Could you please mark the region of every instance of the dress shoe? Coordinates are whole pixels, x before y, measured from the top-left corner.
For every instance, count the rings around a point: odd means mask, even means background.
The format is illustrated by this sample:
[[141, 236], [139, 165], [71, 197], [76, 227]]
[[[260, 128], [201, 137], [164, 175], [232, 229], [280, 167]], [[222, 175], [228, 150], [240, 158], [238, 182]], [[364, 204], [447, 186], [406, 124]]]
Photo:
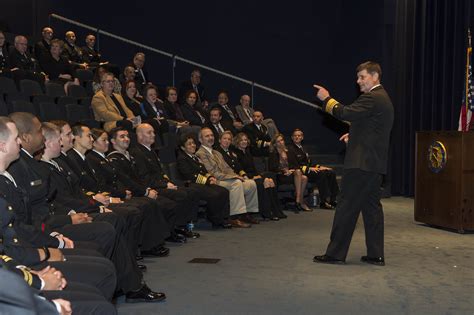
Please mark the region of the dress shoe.
[[213, 222], [212, 227], [214, 229], [230, 229], [232, 228], [232, 224], [229, 222], [224, 222], [220, 224], [214, 224]]
[[330, 256], [326, 255], [321, 255], [323, 256], [315, 256], [313, 259], [313, 261], [317, 263], [334, 264], [345, 264], [345, 262], [344, 260], [340, 260]]
[[136, 261], [140, 261], [144, 259], [143, 256], [139, 255], [136, 255], [136, 259], [135, 257]]
[[152, 291], [145, 283], [139, 290], [126, 293], [126, 302], [129, 303], [150, 302], [158, 302], [162, 301], [166, 299], [166, 295], [164, 293]]
[[280, 220], [279, 217], [275, 217], [277, 216], [273, 217], [270, 219], [273, 221], [279, 221]]
[[384, 257], [374, 257], [362, 256], [361, 258], [361, 262], [363, 262], [375, 265], [381, 266], [385, 266], [385, 264]]
[[170, 251], [169, 248], [167, 248], [163, 246], [156, 246], [150, 250], [144, 251], [141, 252], [143, 256], [166, 257], [167, 256], [168, 256]]
[[278, 218], [281, 219], [286, 219], [287, 217], [287, 215], [283, 214], [278, 215]]
[[321, 204], [320, 202], [320, 209], [327, 209], [332, 210], [335, 208], [332, 205], [326, 202], [322, 202]]
[[180, 243], [182, 244], [187, 242], [186, 237], [180, 234], [174, 233], [166, 239], [166, 241], [174, 243]]
[[147, 266], [142, 264], [137, 264], [137, 266], [142, 272], [146, 272], [147, 270]]
[[184, 228], [178, 228], [174, 230], [176, 233], [185, 236], [187, 238], [191, 238], [195, 239], [200, 237], [200, 234], [192, 231], [190, 231]]
[[240, 220], [251, 224], [260, 224], [260, 221], [256, 218], [249, 214], [245, 214], [241, 216]]
[[300, 211], [304, 211], [304, 210], [301, 205], [300, 203], [296, 203], [294, 211], [295, 214], [299, 214]]
[[250, 228], [251, 226], [251, 224], [246, 223], [238, 219], [234, 219], [229, 221], [232, 226], [232, 227], [239, 228]]

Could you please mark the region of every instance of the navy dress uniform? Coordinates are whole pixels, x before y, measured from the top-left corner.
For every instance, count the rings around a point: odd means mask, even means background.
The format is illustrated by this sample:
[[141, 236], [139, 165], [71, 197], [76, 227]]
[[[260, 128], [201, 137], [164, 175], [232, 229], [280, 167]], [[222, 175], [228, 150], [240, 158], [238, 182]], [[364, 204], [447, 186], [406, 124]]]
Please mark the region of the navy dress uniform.
[[230, 214], [229, 192], [226, 188], [216, 185], [210, 185], [209, 180], [211, 176], [207, 171], [204, 166], [195, 155], [191, 156], [181, 150], [178, 152], [177, 163], [178, 171], [186, 182], [188, 189], [195, 191], [199, 196], [200, 199], [206, 201], [207, 204], [206, 209], [207, 219], [216, 227], [224, 225]]

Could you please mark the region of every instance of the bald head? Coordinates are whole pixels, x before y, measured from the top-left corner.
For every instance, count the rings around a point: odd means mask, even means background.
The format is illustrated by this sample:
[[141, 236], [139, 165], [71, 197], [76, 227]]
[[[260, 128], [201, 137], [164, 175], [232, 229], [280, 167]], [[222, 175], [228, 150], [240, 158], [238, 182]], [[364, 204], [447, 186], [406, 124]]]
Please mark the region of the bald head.
[[54, 33], [52, 28], [50, 27], [44, 27], [42, 31], [42, 36], [45, 41], [49, 43], [49, 42], [53, 37]]
[[66, 41], [72, 45], [75, 44], [76, 40], [76, 36], [74, 32], [73, 31], [69, 31], [65, 33], [65, 37]]
[[155, 134], [154, 129], [151, 125], [146, 123], [139, 124], [136, 129], [137, 142], [148, 147], [151, 147], [155, 141]]

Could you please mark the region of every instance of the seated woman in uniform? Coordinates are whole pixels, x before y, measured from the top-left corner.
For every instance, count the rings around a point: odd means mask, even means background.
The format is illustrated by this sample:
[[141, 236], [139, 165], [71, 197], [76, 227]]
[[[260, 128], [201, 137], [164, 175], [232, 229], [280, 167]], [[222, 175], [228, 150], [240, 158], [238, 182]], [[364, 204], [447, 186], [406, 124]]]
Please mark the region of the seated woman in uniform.
[[255, 165], [254, 160], [249, 148], [250, 142], [246, 134], [241, 132], [235, 136], [233, 141], [234, 149], [230, 150], [235, 154], [237, 161], [236, 165], [239, 165], [248, 178], [252, 179], [256, 182], [258, 191], [259, 200], [259, 204], [271, 210], [271, 216], [268, 216], [269, 214], [264, 215], [263, 209], [260, 209], [262, 216], [275, 220], [288, 217], [283, 212], [277, 194], [277, 188], [275, 183], [276, 179], [276, 173], [268, 172], [259, 173]]
[[40, 65], [43, 71], [45, 72], [49, 79], [49, 82], [57, 83], [63, 85], [66, 93], [68, 92], [68, 85], [79, 85], [79, 81], [78, 78], [75, 78], [75, 72], [73, 67], [65, 57], [61, 56], [62, 50], [64, 45], [62, 41], [57, 39], [54, 39], [51, 41], [50, 54], [46, 56], [40, 60]]
[[294, 184], [295, 188], [295, 193], [296, 211], [312, 211], [306, 204], [304, 201], [304, 193], [306, 189], [308, 178], [303, 173], [298, 164], [296, 156], [286, 148], [284, 137], [282, 134], [278, 134], [272, 139], [268, 164], [269, 171], [275, 172], [277, 175], [277, 181], [279, 185], [284, 184]]
[[201, 199], [207, 202], [206, 208], [207, 218], [212, 224], [214, 228], [231, 228], [232, 226], [228, 221], [230, 209], [229, 192], [226, 188], [219, 186], [215, 177], [211, 176], [195, 154], [196, 152], [196, 144], [193, 133], [184, 135], [180, 145], [180, 150], [178, 150], [177, 167], [179, 172], [185, 181], [188, 188], [198, 193]]

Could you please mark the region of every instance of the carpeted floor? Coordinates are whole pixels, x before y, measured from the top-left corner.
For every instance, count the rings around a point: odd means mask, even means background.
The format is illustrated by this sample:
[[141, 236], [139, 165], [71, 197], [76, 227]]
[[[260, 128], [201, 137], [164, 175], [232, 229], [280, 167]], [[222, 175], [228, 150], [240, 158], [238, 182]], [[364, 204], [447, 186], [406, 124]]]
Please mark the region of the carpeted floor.
[[[168, 297], [167, 302], [152, 304], [126, 304], [119, 300], [119, 314], [474, 314], [474, 234], [459, 234], [418, 224], [413, 221], [413, 200], [404, 198], [383, 199], [385, 214], [385, 225], [386, 267], [380, 267], [359, 263], [359, 257], [365, 254], [363, 223], [359, 220], [347, 260], [348, 264], [343, 266], [322, 265], [311, 262], [314, 255], [324, 253], [328, 240], [334, 212], [326, 210], [298, 214], [288, 213], [289, 219], [278, 222], [266, 222], [248, 229], [235, 229], [228, 231], [201, 230], [201, 238], [180, 246], [171, 246], [171, 254], [168, 258], [147, 259], [148, 270], [145, 277], [151, 288], [164, 291]], [[221, 258], [217, 264], [191, 264], [187, 262], [194, 258]]]

